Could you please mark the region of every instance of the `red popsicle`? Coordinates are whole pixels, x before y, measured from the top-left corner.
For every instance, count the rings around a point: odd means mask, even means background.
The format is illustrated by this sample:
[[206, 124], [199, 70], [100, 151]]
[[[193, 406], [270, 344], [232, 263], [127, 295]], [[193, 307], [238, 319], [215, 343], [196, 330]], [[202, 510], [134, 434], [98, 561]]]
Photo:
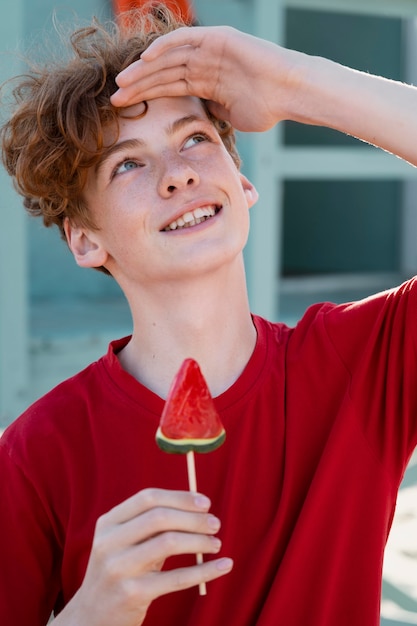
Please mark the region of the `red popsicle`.
[[[194, 452], [206, 453], [216, 449], [224, 442], [226, 433], [215, 406], [207, 384], [196, 361], [190, 358], [183, 362], [171, 385], [156, 434], [156, 442], [161, 449], [169, 453], [186, 454], [189, 485], [190, 491], [197, 492], [197, 484], [195, 467]], [[200, 583], [199, 588], [200, 595], [206, 595], [206, 588], [205, 583]], [[203, 563], [202, 554], [197, 554], [197, 563]]]
[[225, 431], [215, 406], [206, 382], [196, 361], [189, 358], [183, 362], [173, 381], [162, 413], [159, 427], [156, 434], [156, 440], [159, 447], [163, 450], [170, 453], [187, 453], [191, 451], [204, 453], [212, 451], [221, 445], [225, 439]]

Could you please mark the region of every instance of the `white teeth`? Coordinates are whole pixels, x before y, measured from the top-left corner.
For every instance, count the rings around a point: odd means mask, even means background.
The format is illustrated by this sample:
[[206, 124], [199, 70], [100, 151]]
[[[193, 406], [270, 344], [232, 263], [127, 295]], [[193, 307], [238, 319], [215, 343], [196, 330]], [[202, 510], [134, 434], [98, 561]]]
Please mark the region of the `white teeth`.
[[210, 217], [214, 216], [216, 211], [214, 206], [205, 206], [203, 207], [199, 207], [192, 211], [187, 212], [176, 220], [172, 222], [164, 229], [165, 231], [174, 230], [180, 228], [193, 226], [200, 223], [206, 219]]
[[183, 215], [183, 219], [185, 223], [190, 223], [194, 221], [194, 217], [193, 213], [189, 212], [187, 212]]
[[194, 212], [194, 216], [197, 220], [198, 219], [205, 216], [205, 213], [203, 209], [201, 208], [197, 208]]

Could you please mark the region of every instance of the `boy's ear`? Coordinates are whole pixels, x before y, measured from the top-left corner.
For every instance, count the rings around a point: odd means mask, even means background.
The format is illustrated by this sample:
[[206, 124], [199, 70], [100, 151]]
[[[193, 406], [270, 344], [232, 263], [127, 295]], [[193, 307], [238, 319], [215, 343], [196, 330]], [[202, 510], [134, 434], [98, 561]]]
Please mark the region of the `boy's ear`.
[[254, 185], [240, 172], [239, 174], [241, 181], [242, 187], [244, 191], [248, 206], [249, 209], [258, 201], [259, 195]]
[[77, 264], [81, 267], [91, 268], [104, 266], [108, 257], [107, 253], [98, 240], [94, 235], [94, 231], [72, 224], [68, 218], [65, 218], [63, 226], [67, 242]]

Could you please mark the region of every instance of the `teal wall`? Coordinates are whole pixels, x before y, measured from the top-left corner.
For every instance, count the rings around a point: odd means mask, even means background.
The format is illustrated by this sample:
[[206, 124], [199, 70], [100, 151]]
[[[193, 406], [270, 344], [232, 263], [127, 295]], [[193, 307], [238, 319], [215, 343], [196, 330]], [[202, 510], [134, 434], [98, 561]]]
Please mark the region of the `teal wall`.
[[326, 273], [375, 272], [392, 272], [398, 270], [399, 250], [399, 220], [401, 201], [401, 184], [396, 181], [309, 181], [304, 180], [287, 182], [284, 188], [285, 197], [283, 233], [283, 272], [288, 276]]
[[[341, 272], [394, 272], [399, 270], [400, 248], [400, 212], [402, 188], [400, 181], [327, 181], [325, 175], [322, 181], [290, 181], [284, 185], [284, 212], [282, 266], [285, 275]], [[402, 24], [400, 19], [290, 10], [287, 14], [286, 45], [314, 55], [324, 56], [357, 69], [399, 80], [403, 79]], [[315, 145], [366, 146], [352, 138], [328, 129], [286, 123], [284, 134], [286, 145]]]
[[[356, 69], [399, 80], [403, 79], [402, 20], [391, 18], [349, 14], [299, 10], [287, 10], [286, 15], [286, 46], [317, 56], [323, 56]], [[362, 145], [355, 140], [329, 129], [286, 122], [285, 127], [285, 142], [291, 145]]]
[[106, 16], [110, 14], [110, 0], [23, 0], [25, 6], [24, 19], [24, 25], [25, 39], [32, 40], [36, 37], [51, 33], [51, 19], [54, 13], [61, 21], [71, 21], [75, 18], [88, 19], [93, 15], [101, 17]]

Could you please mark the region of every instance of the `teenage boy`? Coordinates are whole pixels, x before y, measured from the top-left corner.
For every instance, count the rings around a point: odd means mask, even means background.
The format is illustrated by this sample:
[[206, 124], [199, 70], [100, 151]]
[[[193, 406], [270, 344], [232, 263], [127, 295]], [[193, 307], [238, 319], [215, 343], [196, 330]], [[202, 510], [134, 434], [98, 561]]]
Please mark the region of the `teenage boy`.
[[[242, 255], [249, 229], [248, 212], [258, 197], [251, 183], [240, 173], [230, 124], [242, 130], [261, 131], [284, 119], [325, 125], [358, 136], [417, 164], [417, 89], [357, 72], [323, 59], [311, 58], [228, 28], [183, 28], [151, 41], [177, 27], [166, 12], [134, 24], [135, 36], [126, 30], [105, 32], [99, 24], [72, 37], [75, 58], [58, 66], [34, 71], [17, 93], [19, 107], [2, 131], [4, 161], [31, 212], [60, 227], [78, 264], [109, 272], [124, 291], [132, 312], [133, 336], [112, 342], [107, 355], [36, 402], [6, 432], [0, 442], [2, 516], [0, 520], [1, 563], [5, 575], [1, 590], [0, 622], [13, 626], [43, 626], [54, 609], [56, 625], [123, 626], [153, 625], [314, 626], [378, 626], [382, 561], [399, 485], [417, 438], [416, 331], [417, 290], [414, 279], [393, 290], [350, 305], [318, 305], [310, 308], [295, 329], [250, 315]], [[188, 493], [184, 458], [162, 453], [153, 440], [171, 380], [186, 356], [199, 361], [228, 434], [224, 446], [197, 459], [200, 495]], [[208, 596], [200, 597], [195, 586], [208, 581]], [[204, 563], [196, 566], [194, 554], [204, 553]]]

